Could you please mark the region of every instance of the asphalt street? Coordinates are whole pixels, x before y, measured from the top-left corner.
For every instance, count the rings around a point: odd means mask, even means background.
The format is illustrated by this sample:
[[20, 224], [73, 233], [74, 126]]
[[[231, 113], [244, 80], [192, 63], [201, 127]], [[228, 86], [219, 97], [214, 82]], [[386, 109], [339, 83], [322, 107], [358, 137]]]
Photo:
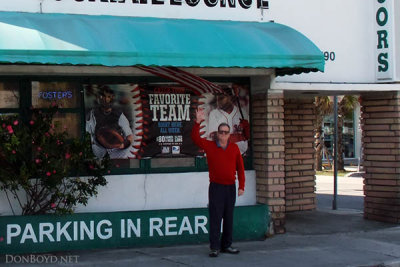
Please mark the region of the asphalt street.
[[[347, 176], [338, 176], [337, 191], [338, 191], [337, 200], [337, 209], [345, 209], [363, 211], [363, 179], [360, 173], [354, 173]], [[332, 209], [333, 196], [334, 190], [334, 180], [333, 176], [326, 176], [318, 175], [316, 179], [317, 206], [318, 210], [327, 210]]]

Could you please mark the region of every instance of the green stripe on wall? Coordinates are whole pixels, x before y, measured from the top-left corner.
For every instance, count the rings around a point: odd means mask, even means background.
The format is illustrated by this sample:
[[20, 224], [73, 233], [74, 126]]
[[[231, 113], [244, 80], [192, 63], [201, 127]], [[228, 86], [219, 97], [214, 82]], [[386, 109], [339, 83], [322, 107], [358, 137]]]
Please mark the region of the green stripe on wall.
[[[208, 211], [205, 207], [195, 209], [182, 209], [99, 213], [79, 213], [70, 215], [8, 216], [0, 217], [0, 254], [8, 254], [31, 253], [106, 248], [138, 247], [149, 246], [164, 246], [185, 244], [208, 243]], [[234, 240], [262, 240], [268, 230], [269, 220], [268, 206], [264, 205], [235, 207], [234, 228]]]

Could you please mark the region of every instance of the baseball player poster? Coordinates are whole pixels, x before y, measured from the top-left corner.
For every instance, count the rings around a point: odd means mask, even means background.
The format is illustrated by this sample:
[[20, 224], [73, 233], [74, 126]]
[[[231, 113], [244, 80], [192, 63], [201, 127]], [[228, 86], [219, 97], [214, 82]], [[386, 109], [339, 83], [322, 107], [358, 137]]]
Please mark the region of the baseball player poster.
[[201, 125], [201, 133], [202, 137], [212, 140], [216, 135], [218, 125], [223, 122], [231, 126], [231, 137], [230, 142], [235, 142], [239, 147], [243, 155], [248, 151], [248, 142], [250, 137], [249, 120], [249, 99], [248, 84], [234, 84], [228, 83], [218, 84], [221, 88], [220, 92], [200, 92], [175, 84], [131, 84], [97, 84], [85, 85], [86, 130], [91, 137], [93, 151], [98, 158], [102, 158], [107, 154], [113, 159], [136, 159], [152, 157], [190, 157], [204, 155], [193, 143], [190, 136], [193, 125], [193, 118], [196, 108], [204, 109], [207, 118]]

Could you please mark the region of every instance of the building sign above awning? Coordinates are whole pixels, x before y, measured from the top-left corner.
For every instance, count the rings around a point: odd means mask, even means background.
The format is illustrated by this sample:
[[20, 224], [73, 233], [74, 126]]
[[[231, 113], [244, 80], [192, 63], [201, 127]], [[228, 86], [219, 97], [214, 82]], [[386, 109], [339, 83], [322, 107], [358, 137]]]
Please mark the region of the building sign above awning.
[[395, 45], [394, 26], [394, 4], [393, 0], [383, 0], [375, 2], [376, 18], [376, 22], [375, 24], [377, 45], [376, 46], [376, 64], [375, 68], [377, 81], [393, 81], [394, 77], [395, 61], [395, 54], [394, 49]]
[[297, 76], [287, 76], [277, 79], [281, 82], [308, 83], [347, 83], [364, 84], [400, 82], [400, 53], [398, 53], [400, 45], [400, 0], [350, 0], [269, 0], [268, 16], [270, 20], [292, 27], [306, 35], [324, 52], [326, 62], [324, 73], [313, 73]]
[[293, 29], [283, 25], [274, 23], [219, 21], [187, 20], [101, 16], [72, 15], [64, 14], [45, 14], [0, 12], [0, 63], [29, 64], [87, 65], [118, 66], [154, 66], [230, 68], [234, 67], [253, 68], [276, 68], [278, 74], [297, 73], [313, 71], [324, 71], [324, 60], [322, 52], [306, 37]]
[[58, 13], [77, 14], [100, 15], [124, 16], [137, 17], [150, 17], [192, 19], [223, 20], [250, 21], [267, 21], [267, 11], [269, 7], [269, 0], [13, 0], [11, 1], [0, 1], [0, 10], [5, 11], [9, 11], [39, 13]]

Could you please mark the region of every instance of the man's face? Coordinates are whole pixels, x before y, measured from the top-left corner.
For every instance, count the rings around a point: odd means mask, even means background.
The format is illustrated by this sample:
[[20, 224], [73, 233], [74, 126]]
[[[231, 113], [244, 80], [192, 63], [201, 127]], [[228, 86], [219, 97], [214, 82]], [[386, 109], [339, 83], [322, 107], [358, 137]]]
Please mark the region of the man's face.
[[228, 110], [233, 106], [232, 101], [230, 96], [226, 94], [218, 94], [217, 97], [217, 104], [218, 108], [219, 108], [226, 111], [227, 110]]
[[104, 109], [108, 109], [111, 108], [112, 103], [114, 99], [114, 94], [107, 92], [103, 92], [100, 96], [100, 102], [102, 106]]
[[217, 138], [220, 143], [226, 143], [228, 140], [230, 136], [230, 131], [228, 127], [226, 126], [222, 126], [220, 127], [219, 128], [217, 134]]

